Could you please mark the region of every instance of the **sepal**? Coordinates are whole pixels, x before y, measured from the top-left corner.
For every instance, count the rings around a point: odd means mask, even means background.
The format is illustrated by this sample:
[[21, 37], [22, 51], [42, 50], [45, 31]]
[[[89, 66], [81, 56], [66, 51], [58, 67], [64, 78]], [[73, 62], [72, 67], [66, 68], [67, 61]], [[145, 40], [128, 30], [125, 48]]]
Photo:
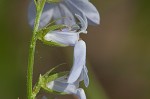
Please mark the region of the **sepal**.
[[63, 63], [61, 64], [60, 64], [54, 67], [44, 74], [43, 77], [47, 78], [49, 76], [53, 73], [53, 71], [60, 67], [61, 66], [67, 63]]
[[63, 0], [46, 0], [47, 3], [58, 3], [62, 1]]
[[34, 0], [34, 2], [36, 6], [36, 10], [38, 11], [42, 9], [43, 9], [44, 4], [45, 6], [46, 0]]
[[56, 30], [60, 30], [68, 26], [64, 25], [55, 25], [49, 26], [48, 24], [48, 26], [38, 31], [37, 36], [37, 38], [43, 42], [45, 44], [51, 46], [65, 46], [62, 44], [60, 44], [56, 42], [44, 40], [46, 39], [44, 38], [47, 33], [51, 33], [51, 32]]
[[68, 26], [64, 25], [60, 24], [61, 25], [57, 25], [47, 26], [44, 28], [38, 31], [38, 34], [42, 34], [40, 35], [44, 36], [49, 32], [56, 30], [60, 30]]
[[60, 66], [64, 64], [65, 63], [61, 64], [57, 66], [55, 66], [55, 67], [51, 69], [43, 75], [40, 74], [38, 82], [36, 83], [33, 89], [32, 98], [34, 99], [39, 92], [41, 88], [48, 92], [58, 94], [66, 94], [63, 92], [57, 92], [48, 88], [47, 85], [47, 83], [55, 80], [56, 79], [69, 74], [69, 72], [67, 71], [57, 73], [53, 73], [52, 75], [52, 72]]
[[[50, 76], [45, 78], [43, 75], [44, 80], [45, 79], [41, 86], [41, 88], [42, 88], [46, 91], [51, 93], [60, 94], [67, 94], [63, 92], [58, 92], [51, 89], [47, 87], [47, 85], [48, 83], [57, 79], [63, 76], [65, 76], [69, 74], [69, 72], [67, 71], [62, 72], [56, 73]], [[67, 79], [67, 78], [66, 77], [66, 79]]]

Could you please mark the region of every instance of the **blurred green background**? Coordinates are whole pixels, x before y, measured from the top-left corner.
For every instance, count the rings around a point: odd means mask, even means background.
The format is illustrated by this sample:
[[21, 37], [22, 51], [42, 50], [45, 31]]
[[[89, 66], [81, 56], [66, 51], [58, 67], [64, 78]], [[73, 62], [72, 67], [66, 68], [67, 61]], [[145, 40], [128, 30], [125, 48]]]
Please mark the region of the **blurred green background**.
[[[86, 91], [88, 99], [150, 99], [150, 27], [149, 29], [150, 23], [150, 0], [89, 0], [96, 6], [99, 11], [101, 15], [101, 25], [96, 27], [90, 26], [87, 35], [82, 35], [82, 38], [86, 41], [87, 45], [87, 52], [88, 66], [90, 79], [90, 85]], [[29, 42], [31, 37], [32, 31], [28, 24], [27, 19], [27, 9], [29, 1], [27, 0], [0, 0], [0, 43], [1, 47], [0, 48], [0, 99], [16, 99], [20, 97], [19, 99], [26, 99], [26, 74]], [[69, 70], [72, 63], [72, 52], [73, 48], [69, 47], [65, 48], [56, 48], [43, 45], [40, 41], [37, 45], [35, 66], [34, 67], [34, 83], [36, 82], [40, 73], [42, 74], [54, 66], [64, 62], [68, 64], [58, 70]], [[69, 95], [64, 96], [57, 96], [57, 99], [76, 99]], [[50, 94], [45, 94], [42, 90], [38, 96], [39, 99], [44, 95], [48, 96]]]

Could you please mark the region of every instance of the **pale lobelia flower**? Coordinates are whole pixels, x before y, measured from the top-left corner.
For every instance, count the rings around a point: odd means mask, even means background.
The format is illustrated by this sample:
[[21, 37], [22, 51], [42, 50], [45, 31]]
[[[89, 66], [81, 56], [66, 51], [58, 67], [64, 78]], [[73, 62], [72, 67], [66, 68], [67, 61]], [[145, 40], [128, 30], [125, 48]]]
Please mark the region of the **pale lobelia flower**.
[[71, 83], [67, 83], [66, 76], [62, 76], [64, 77], [61, 77], [55, 80], [48, 83], [47, 82], [47, 86], [46, 84], [47, 88], [51, 89], [58, 92], [62, 92], [66, 94], [73, 94], [77, 96], [78, 96], [79, 99], [86, 99], [86, 96], [84, 90], [81, 88], [79, 88], [79, 80], [75, 81], [77, 82]]
[[[57, 20], [57, 19], [61, 18], [60, 20], [56, 21], [56, 24], [64, 24], [72, 26], [72, 25], [76, 23], [75, 20], [75, 16], [73, 15], [77, 14], [81, 16], [81, 18], [83, 14], [85, 15], [88, 21], [88, 24], [91, 25], [96, 25], [100, 23], [100, 17], [99, 13], [93, 4], [88, 0], [59, 0], [59, 2], [55, 3], [46, 3], [44, 7], [42, 15], [40, 21], [40, 25], [39, 27], [41, 28], [45, 26], [53, 19], [53, 20]], [[30, 4], [29, 3], [28, 16], [29, 23], [32, 27], [34, 26], [34, 22], [36, 15], [36, 10], [35, 5], [33, 1], [34, 0], [32, 0]]]
[[80, 22], [79, 25], [77, 24], [72, 25], [71, 28], [69, 25], [68, 27], [61, 30], [52, 31], [48, 33], [43, 37], [46, 42], [54, 42], [60, 44], [62, 46], [74, 46], [75, 44], [79, 39], [79, 34], [82, 33], [87, 33], [86, 28], [87, 30], [87, 20], [85, 16], [83, 14], [83, 18], [80, 16], [76, 14], [75, 15], [79, 21]]
[[81, 88], [79, 88], [79, 82], [83, 80], [84, 80], [85, 86], [88, 86], [89, 82], [89, 79], [87, 74], [87, 70], [85, 64], [86, 50], [86, 46], [84, 41], [82, 40], [78, 40], [80, 41], [76, 42], [74, 49], [74, 62], [73, 67], [71, 71], [69, 76], [65, 76], [58, 78], [55, 80], [48, 83], [47, 84], [46, 86], [51, 89], [58, 92], [62, 92], [68, 94], [73, 94], [78, 96], [79, 98], [80, 99], [86, 99], [86, 96], [84, 90]]

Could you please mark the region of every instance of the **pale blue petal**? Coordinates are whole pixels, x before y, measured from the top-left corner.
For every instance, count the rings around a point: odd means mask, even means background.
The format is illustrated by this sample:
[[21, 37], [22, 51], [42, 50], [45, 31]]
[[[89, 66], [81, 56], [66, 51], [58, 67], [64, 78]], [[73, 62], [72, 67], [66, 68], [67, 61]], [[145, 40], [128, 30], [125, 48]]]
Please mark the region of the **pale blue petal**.
[[69, 94], [73, 94], [76, 93], [76, 90], [79, 86], [79, 82], [74, 84], [75, 83], [70, 84], [72, 83], [67, 83], [66, 80], [66, 76], [62, 76], [64, 77], [61, 77], [57, 79], [54, 81], [49, 82], [47, 85], [47, 87], [53, 90], [60, 92], [64, 92]]
[[[72, 12], [70, 12], [70, 10], [64, 4], [61, 3], [60, 4], [57, 4], [57, 6], [54, 9], [56, 10], [54, 10], [55, 13], [53, 14], [53, 19], [56, 20], [59, 19], [58, 21], [56, 21], [56, 24], [65, 24], [69, 26], [72, 26], [73, 24], [75, 24], [75, 18], [74, 18], [74, 15], [72, 14]], [[61, 18], [60, 20], [59, 18]]]
[[83, 75], [84, 79], [83, 77], [84, 80], [84, 83], [87, 88], [89, 84], [89, 82], [88, 71], [86, 66], [84, 66], [83, 70], [84, 74], [83, 72], [84, 77]]
[[83, 81], [84, 79], [84, 73], [83, 68], [81, 72], [81, 73], [78, 79], [78, 81]]
[[[41, 28], [47, 25], [51, 19], [53, 14], [53, 9], [51, 9], [55, 6], [51, 4], [51, 7], [49, 4], [45, 4], [43, 12], [41, 16], [39, 27], [40, 28]], [[36, 8], [34, 3], [33, 0], [32, 0], [30, 4], [29, 3], [28, 14], [28, 21], [31, 27], [33, 28], [34, 26], [34, 22], [36, 15]]]
[[100, 17], [99, 13], [93, 4], [86, 0], [64, 0], [65, 3], [71, 11], [75, 13], [80, 15], [81, 17], [83, 13], [84, 14], [85, 14], [88, 20], [88, 23], [93, 25], [101, 23], [100, 22]]
[[86, 28], [87, 30], [88, 25], [86, 16], [83, 14], [83, 18], [77, 14], [74, 15], [77, 17], [81, 24], [81, 27], [80, 32], [85, 33], [87, 33]]
[[49, 83], [48, 82], [47, 87], [58, 92], [65, 92], [69, 94], [75, 93], [77, 87], [75, 85], [67, 83], [65, 83], [57, 81], [53, 81]]
[[84, 64], [85, 66], [86, 52], [86, 45], [84, 41], [83, 40], [79, 40], [81, 41], [76, 42], [74, 49], [74, 61], [73, 66], [71, 70], [70, 74], [68, 78], [68, 83], [73, 83], [74, 82], [79, 78], [82, 71]]
[[[48, 83], [47, 84], [46, 86], [50, 89], [58, 92], [64, 92], [64, 93], [77, 95], [79, 98], [80, 99], [86, 99], [86, 96], [84, 90], [82, 88], [78, 88], [79, 86], [79, 82], [78, 81], [74, 83], [67, 83], [66, 80], [66, 76], [62, 76], [64, 77], [61, 77], [55, 80]], [[75, 84], [76, 83], [78, 84]]]
[[41, 14], [40, 25], [39, 27], [44, 27], [45, 26], [49, 23], [50, 23], [51, 20], [54, 13], [54, 10], [53, 9], [55, 5], [51, 4], [52, 5], [48, 4], [45, 4], [42, 15]]
[[31, 1], [33, 2], [30, 2], [28, 9], [28, 21], [32, 28], [34, 27], [34, 21], [36, 14], [36, 10], [35, 5], [33, 1], [33, 0]]
[[80, 89], [77, 89], [77, 93], [76, 94], [79, 98], [80, 99], [86, 99], [86, 96], [84, 90], [82, 88], [78, 88]]
[[69, 32], [57, 31], [53, 31], [51, 32], [46, 34], [44, 38], [46, 41], [52, 41], [57, 43], [62, 44], [65, 46], [74, 46], [76, 42], [77, 42], [79, 38], [79, 34], [75, 32], [67, 31]]
[[81, 81], [84, 80], [84, 84], [87, 88], [89, 84], [89, 80], [87, 68], [84, 64], [84, 66], [80, 75], [79, 79], [77, 80]]

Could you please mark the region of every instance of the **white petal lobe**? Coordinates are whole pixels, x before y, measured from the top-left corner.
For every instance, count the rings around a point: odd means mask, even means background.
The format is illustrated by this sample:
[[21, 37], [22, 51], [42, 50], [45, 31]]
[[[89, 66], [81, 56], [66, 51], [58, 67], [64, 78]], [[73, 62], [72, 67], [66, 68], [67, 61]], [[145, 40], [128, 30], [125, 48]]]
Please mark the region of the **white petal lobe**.
[[79, 38], [79, 34], [75, 32], [68, 32], [56, 31], [52, 31], [54, 32], [47, 33], [44, 38], [46, 39], [44, 40], [56, 42], [57, 43], [62, 44], [66, 46], [74, 46], [76, 42]]
[[83, 40], [79, 40], [81, 41], [76, 42], [74, 49], [74, 61], [73, 66], [71, 70], [70, 74], [68, 78], [68, 83], [72, 83], [76, 81], [79, 77], [82, 71], [84, 64], [85, 66], [86, 52], [86, 45], [84, 41]]

